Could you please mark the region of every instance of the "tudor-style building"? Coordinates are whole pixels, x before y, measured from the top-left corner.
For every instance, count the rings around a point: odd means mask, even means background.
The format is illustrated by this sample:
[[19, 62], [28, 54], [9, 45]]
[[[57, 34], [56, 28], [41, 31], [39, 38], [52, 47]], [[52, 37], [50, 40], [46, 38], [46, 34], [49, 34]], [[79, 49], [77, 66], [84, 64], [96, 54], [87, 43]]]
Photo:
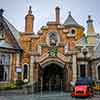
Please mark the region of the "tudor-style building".
[[14, 26], [9, 23], [7, 19], [3, 16], [3, 9], [0, 9], [0, 82], [8, 82], [12, 80], [16, 80], [16, 77], [18, 77], [16, 73], [16, 67], [20, 67], [21, 65], [21, 58], [20, 60], [21, 56], [22, 50], [20, 45], [19, 42], [20, 35], [18, 31], [14, 28]]
[[[41, 87], [45, 90], [54, 89], [59, 89], [65, 85], [65, 83], [67, 88], [68, 88], [71, 80], [75, 80], [81, 77], [87, 77], [96, 80], [100, 80], [100, 62], [99, 64], [100, 58], [100, 39], [99, 34], [96, 33], [93, 26], [93, 21], [90, 16], [88, 17], [87, 24], [87, 35], [85, 35], [84, 31], [84, 27], [77, 23], [72, 16], [70, 11], [67, 18], [63, 24], [60, 23], [60, 8], [58, 7], [55, 8], [55, 21], [51, 21], [47, 22], [47, 25], [42, 27], [41, 28], [35, 35], [34, 30], [34, 21], [35, 17], [32, 13], [31, 7], [29, 7], [28, 13], [25, 17], [25, 32], [17, 32], [16, 30], [5, 18], [2, 13], [2, 8], [0, 11], [0, 33], [1, 37], [0, 42], [0, 56], [1, 60], [0, 71], [0, 82], [5, 81], [16, 80], [20, 78], [21, 77], [18, 77], [19, 73], [22, 73], [21, 78], [23, 80], [27, 79], [32, 83], [38, 83], [38, 86], [43, 86]], [[8, 63], [6, 65], [6, 62], [10, 62]], [[5, 63], [2, 62], [3, 60]]]

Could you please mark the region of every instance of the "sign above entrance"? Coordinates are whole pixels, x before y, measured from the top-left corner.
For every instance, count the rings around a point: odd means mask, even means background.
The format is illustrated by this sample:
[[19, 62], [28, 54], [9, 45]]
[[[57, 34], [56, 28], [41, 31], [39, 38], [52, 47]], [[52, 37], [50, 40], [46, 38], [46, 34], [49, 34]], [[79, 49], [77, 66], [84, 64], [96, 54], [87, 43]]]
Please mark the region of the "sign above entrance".
[[57, 48], [50, 48], [48, 54], [49, 52], [49, 56], [56, 57], [58, 53], [58, 52]]
[[20, 67], [16, 67], [16, 72], [22, 72], [22, 69]]

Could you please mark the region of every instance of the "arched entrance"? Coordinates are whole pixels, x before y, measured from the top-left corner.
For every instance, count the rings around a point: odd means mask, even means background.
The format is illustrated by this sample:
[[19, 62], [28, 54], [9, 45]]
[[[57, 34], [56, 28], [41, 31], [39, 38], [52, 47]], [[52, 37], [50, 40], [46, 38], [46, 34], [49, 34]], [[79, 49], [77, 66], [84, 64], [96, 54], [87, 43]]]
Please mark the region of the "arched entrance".
[[42, 69], [42, 84], [41, 82], [42, 87], [42, 91], [62, 91], [64, 87], [65, 74], [64, 69], [63, 67], [55, 63], [52, 63], [47, 65], [43, 68]]
[[100, 64], [98, 67], [98, 80], [100, 80]]

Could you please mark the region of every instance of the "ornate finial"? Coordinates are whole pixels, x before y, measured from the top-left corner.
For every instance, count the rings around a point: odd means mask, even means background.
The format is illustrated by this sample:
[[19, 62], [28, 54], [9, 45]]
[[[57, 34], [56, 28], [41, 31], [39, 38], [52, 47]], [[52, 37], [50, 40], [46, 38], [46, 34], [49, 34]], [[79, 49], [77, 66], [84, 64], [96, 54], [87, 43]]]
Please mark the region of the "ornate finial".
[[29, 9], [28, 14], [31, 15], [32, 13], [31, 7], [32, 8], [33, 7], [29, 6]]
[[92, 18], [91, 20], [91, 15], [88, 15], [88, 17], [87, 24], [89, 22], [93, 22]]
[[56, 9], [60, 9], [60, 7], [58, 6], [56, 6]]
[[89, 14], [88, 16], [88, 20], [91, 20], [91, 16]]
[[69, 15], [71, 15], [71, 11], [69, 11]]
[[87, 33], [95, 33], [95, 30], [93, 24], [93, 20], [92, 20], [90, 15], [88, 15], [87, 26]]
[[2, 16], [4, 11], [1, 7], [0, 12], [0, 16]]

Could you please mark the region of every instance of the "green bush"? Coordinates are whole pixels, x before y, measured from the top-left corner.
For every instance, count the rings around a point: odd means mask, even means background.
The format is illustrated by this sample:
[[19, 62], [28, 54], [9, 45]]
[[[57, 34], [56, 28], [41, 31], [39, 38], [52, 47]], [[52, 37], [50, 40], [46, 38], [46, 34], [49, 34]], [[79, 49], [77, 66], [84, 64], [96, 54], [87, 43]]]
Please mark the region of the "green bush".
[[29, 82], [25, 82], [22, 80], [16, 80], [15, 82], [11, 81], [13, 82], [5, 83], [0, 83], [0, 90], [9, 90], [22, 88], [23, 85], [28, 83]]
[[16, 89], [16, 85], [17, 84], [13, 83], [9, 82], [11, 83], [0, 83], [0, 90], [9, 90]]
[[19, 86], [24, 84], [23, 80], [16, 80], [16, 85]]
[[22, 88], [23, 84], [24, 86], [24, 81], [22, 80], [16, 80], [16, 87], [17, 89]]

